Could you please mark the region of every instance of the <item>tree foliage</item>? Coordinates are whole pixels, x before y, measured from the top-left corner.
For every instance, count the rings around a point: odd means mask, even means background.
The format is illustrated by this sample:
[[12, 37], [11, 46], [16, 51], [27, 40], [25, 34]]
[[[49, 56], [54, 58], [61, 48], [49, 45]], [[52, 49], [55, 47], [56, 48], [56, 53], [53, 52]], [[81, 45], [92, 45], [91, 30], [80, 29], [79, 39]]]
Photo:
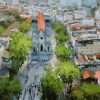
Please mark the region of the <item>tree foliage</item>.
[[78, 75], [79, 77], [80, 72], [79, 68], [72, 62], [70, 61], [66, 61], [68, 62], [60, 62], [55, 66], [57, 66], [56, 69], [56, 73], [59, 77], [60, 75], [60, 77], [64, 83], [70, 83], [70, 80], [77, 79]]
[[20, 88], [20, 84], [18, 80], [12, 80], [4, 79], [0, 79], [0, 99], [3, 100], [13, 100], [13, 96], [17, 94], [19, 91], [20, 93], [21, 86]]
[[13, 35], [12, 40], [10, 44], [10, 51], [12, 58], [12, 68], [14, 66], [15, 69], [19, 68], [21, 63], [25, 60], [28, 54], [32, 47], [32, 39], [28, 36], [20, 32], [15, 32]]
[[60, 58], [62, 60], [66, 60], [72, 53], [70, 49], [65, 47], [63, 44], [59, 44], [56, 48], [56, 52], [55, 52], [58, 58]]
[[29, 31], [30, 27], [31, 29], [31, 24], [24, 22], [19, 25], [19, 29], [21, 32], [25, 32]]
[[[62, 93], [62, 92], [64, 88], [64, 84], [66, 83], [70, 83], [70, 85], [72, 81], [70, 80], [77, 79], [78, 76], [80, 72], [78, 68], [71, 62], [59, 62], [54, 69], [48, 68], [48, 71], [46, 68], [47, 73], [45, 77], [42, 78], [41, 83], [42, 83], [43, 97], [47, 98], [47, 100], [55, 100], [64, 93]], [[44, 98], [43, 100], [45, 100]]]
[[58, 41], [62, 43], [68, 40], [68, 36], [62, 33], [59, 33], [57, 37]]
[[4, 31], [5, 29], [4, 28], [0, 26], [0, 36]]
[[43, 100], [47, 98], [47, 100], [57, 100], [58, 96], [60, 96], [63, 88], [64, 86], [63, 82], [59, 79], [55, 76], [57, 75], [55, 75], [51, 73], [52, 74], [49, 74], [42, 78], [41, 82], [42, 86], [43, 98]]
[[[98, 100], [100, 99], [100, 90], [100, 86], [97, 85], [93, 83], [89, 84], [85, 83], [84, 82], [80, 88], [82, 92], [83, 90], [83, 93], [86, 95], [84, 96], [88, 98], [89, 96], [89, 99], [94, 100], [95, 100], [96, 96], [98, 98], [99, 98]], [[98, 96], [99, 96], [99, 97], [98, 97]]]
[[14, 22], [11, 20], [3, 20], [5, 21], [1, 21], [0, 24], [3, 28], [7, 28]]
[[83, 99], [90, 100], [99, 100], [100, 98], [100, 86], [93, 83], [87, 84], [89, 83], [82, 83], [81, 86], [76, 89], [72, 91], [71, 96], [75, 99], [76, 98], [78, 100], [85, 100]]
[[71, 96], [76, 100], [84, 100], [84, 94], [80, 89], [76, 89], [72, 91]]
[[62, 25], [64, 24], [58, 23], [53, 23], [52, 26], [54, 30], [58, 33], [57, 36], [58, 41], [60, 42], [64, 42], [68, 40], [68, 35], [66, 35], [67, 31], [66, 33], [66, 27]]

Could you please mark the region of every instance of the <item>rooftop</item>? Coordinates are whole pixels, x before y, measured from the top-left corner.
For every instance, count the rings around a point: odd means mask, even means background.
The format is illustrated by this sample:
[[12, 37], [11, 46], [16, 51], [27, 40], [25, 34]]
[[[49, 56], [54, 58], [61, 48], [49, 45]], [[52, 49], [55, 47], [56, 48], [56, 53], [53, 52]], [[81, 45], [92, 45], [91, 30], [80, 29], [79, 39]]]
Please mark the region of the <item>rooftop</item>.
[[39, 14], [38, 12], [38, 31], [45, 31], [45, 22], [44, 13], [40, 12]]
[[83, 53], [81, 54], [89, 55], [100, 54], [100, 41], [94, 41], [93, 44], [88, 44], [87, 42], [83, 45], [78, 46], [78, 52]]
[[17, 22], [15, 22], [11, 24], [8, 28], [7, 30], [6, 28], [6, 30], [3, 34], [2, 36], [6, 37], [10, 37], [12, 35], [12, 31], [11, 30], [18, 27], [19, 23]]
[[90, 78], [94, 78], [94, 75], [95, 73], [88, 69], [84, 69], [82, 74], [83, 76], [83, 78], [84, 80]]

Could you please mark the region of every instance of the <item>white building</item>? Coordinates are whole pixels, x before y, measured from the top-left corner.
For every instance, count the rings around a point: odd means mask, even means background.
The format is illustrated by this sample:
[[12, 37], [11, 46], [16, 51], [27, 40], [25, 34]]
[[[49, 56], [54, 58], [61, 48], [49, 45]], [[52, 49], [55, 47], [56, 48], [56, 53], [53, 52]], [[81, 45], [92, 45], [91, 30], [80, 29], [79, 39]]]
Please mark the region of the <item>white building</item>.
[[4, 48], [1, 42], [0, 43], [0, 66], [1, 64], [3, 54]]
[[19, 4], [19, 0], [3, 0], [8, 4]]
[[97, 29], [100, 29], [100, 9], [98, 9], [95, 14], [96, 25]]
[[74, 19], [81, 19], [86, 18], [87, 14], [85, 10], [77, 10], [75, 11], [74, 12]]
[[97, 0], [82, 0], [82, 5], [87, 12], [87, 16], [90, 17], [92, 16], [93, 9], [97, 7]]
[[0, 4], [5, 4], [6, 2], [4, 0], [0, 0]]
[[97, 0], [82, 0], [82, 5], [85, 7], [93, 8], [97, 7]]
[[94, 19], [85, 19], [83, 20], [82, 21], [82, 25], [91, 26], [95, 26], [95, 22]]
[[60, 0], [61, 7], [62, 6], [68, 6], [66, 7], [76, 5], [79, 7], [82, 5], [82, 0]]
[[55, 4], [59, 4], [60, 2], [60, 0], [48, 0], [48, 4], [50, 5]]

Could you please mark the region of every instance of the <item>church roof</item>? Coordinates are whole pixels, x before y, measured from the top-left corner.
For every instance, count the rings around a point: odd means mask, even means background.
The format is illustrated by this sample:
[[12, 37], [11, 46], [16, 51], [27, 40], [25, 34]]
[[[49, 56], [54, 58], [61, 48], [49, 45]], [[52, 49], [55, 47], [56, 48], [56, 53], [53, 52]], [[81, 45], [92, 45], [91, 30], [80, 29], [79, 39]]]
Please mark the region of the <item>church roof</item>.
[[44, 33], [45, 29], [45, 22], [44, 13], [40, 12], [39, 14], [38, 12], [38, 31], [43, 31]]

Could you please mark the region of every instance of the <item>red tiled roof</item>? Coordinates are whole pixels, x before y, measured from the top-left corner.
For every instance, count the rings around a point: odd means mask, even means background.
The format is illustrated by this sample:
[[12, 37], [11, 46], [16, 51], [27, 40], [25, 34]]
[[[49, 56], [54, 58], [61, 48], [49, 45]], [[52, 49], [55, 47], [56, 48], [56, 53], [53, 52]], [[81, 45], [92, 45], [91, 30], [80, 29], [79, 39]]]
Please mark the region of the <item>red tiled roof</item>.
[[71, 26], [71, 29], [74, 30], [86, 29], [90, 29], [94, 28], [94, 26], [90, 26], [82, 25], [75, 25]]
[[41, 11], [39, 14], [38, 12], [38, 31], [42, 31], [40, 30], [45, 31], [45, 20], [44, 15]]
[[84, 69], [82, 75], [83, 73], [83, 78], [84, 80], [90, 78], [94, 78], [95, 73], [88, 69]]
[[85, 60], [83, 57], [79, 57], [78, 60], [81, 64], [82, 63], [86, 61]]
[[32, 18], [27, 18], [26, 17], [25, 22], [30, 23], [32, 22]]
[[99, 80], [100, 82], [100, 70], [99, 70], [95, 72], [95, 78]]

